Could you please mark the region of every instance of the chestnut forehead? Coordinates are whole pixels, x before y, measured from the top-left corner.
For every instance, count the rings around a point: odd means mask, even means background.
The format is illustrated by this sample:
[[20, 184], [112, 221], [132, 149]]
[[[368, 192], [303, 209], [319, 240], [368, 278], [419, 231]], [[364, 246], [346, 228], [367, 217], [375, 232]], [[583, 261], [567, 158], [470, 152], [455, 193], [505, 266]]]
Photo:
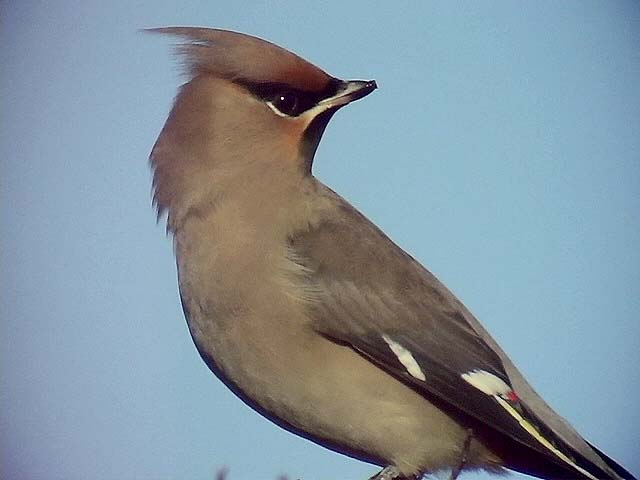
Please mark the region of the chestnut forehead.
[[[228, 77], [224, 72], [220, 71], [221, 76], [225, 76], [234, 82], [248, 84], [265, 84], [269, 83], [287, 85], [291, 88], [302, 91], [320, 93], [331, 87], [335, 79], [320, 69], [290, 52], [270, 44], [262, 45], [257, 46], [251, 56], [254, 60], [245, 64], [244, 68], [232, 68]], [[243, 57], [239, 56], [233, 60], [238, 61]]]
[[322, 92], [327, 89], [331, 82], [335, 79], [319, 69], [311, 65], [305, 64], [293, 64], [284, 67], [278, 71], [274, 71], [273, 78], [270, 79], [271, 82], [287, 84], [298, 90], [312, 92]]

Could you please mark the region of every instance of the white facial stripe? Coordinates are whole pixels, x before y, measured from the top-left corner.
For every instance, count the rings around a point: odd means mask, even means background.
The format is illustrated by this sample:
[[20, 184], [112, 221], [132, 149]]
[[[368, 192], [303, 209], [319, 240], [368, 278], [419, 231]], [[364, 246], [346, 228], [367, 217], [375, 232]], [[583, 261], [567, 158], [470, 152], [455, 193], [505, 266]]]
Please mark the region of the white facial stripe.
[[396, 342], [386, 335], [382, 335], [383, 339], [388, 345], [390, 349], [396, 356], [398, 360], [406, 369], [409, 374], [415, 378], [424, 381], [426, 378], [423, 372], [410, 351], [400, 344]]
[[269, 108], [280, 117], [286, 117], [288, 116], [281, 112], [280, 112], [271, 101], [267, 101], [266, 103]]
[[597, 478], [571, 460], [568, 456], [558, 449], [538, 431], [536, 427], [525, 419], [517, 410], [504, 399], [496, 394], [494, 397], [503, 409], [504, 409], [513, 417], [517, 420], [521, 427], [525, 430], [542, 445], [563, 461], [588, 478], [592, 480], [597, 480]]
[[477, 369], [463, 374], [460, 376], [468, 383], [477, 389], [490, 396], [499, 395], [505, 395], [512, 391], [511, 387], [498, 377], [484, 370]]

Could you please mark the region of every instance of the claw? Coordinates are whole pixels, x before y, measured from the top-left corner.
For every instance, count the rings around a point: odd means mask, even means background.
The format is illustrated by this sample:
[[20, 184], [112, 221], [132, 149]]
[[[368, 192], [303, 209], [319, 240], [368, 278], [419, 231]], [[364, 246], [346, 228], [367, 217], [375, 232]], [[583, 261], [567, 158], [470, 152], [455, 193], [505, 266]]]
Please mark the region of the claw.
[[397, 467], [393, 466], [388, 466], [373, 476], [368, 479], [371, 480], [417, 480], [418, 477], [412, 475], [408, 476], [403, 475]]

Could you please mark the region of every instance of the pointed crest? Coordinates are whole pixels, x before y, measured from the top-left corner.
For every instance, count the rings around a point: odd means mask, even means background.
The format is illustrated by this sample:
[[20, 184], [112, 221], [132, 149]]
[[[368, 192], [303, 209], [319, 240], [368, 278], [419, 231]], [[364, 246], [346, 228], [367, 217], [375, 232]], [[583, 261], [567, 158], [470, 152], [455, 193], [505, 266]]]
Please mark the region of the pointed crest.
[[189, 73], [194, 76], [200, 73], [207, 73], [231, 80], [243, 80], [256, 83], [271, 82], [283, 83], [301, 90], [312, 91], [322, 91], [331, 79], [327, 73], [296, 55], [274, 44], [253, 36], [225, 30], [190, 27], [162, 27], [145, 30], [152, 33], [168, 34], [185, 38], [187, 41], [178, 46], [178, 53], [184, 56]]

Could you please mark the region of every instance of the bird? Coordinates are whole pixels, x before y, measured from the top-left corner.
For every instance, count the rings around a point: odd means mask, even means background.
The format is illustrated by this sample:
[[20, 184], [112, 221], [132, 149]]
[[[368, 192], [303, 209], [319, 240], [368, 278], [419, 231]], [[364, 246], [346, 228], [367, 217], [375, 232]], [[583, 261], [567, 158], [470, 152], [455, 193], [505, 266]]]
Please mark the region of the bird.
[[545, 479], [634, 479], [633, 475], [586, 440], [543, 401], [472, 313], [432, 274], [347, 201], [312, 175], [316, 149], [332, 116], [344, 106], [376, 91], [376, 81], [338, 79], [292, 52], [260, 38], [227, 30], [192, 27], [159, 27], [149, 31], [174, 37], [187, 78], [150, 153], [153, 199], [159, 219], [164, 217], [175, 251], [180, 298], [188, 328], [200, 356], [213, 373], [245, 403], [281, 427], [329, 449], [381, 467], [371, 480], [408, 480], [443, 471], [453, 480], [464, 472], [482, 470], [498, 474], [508, 469]]

